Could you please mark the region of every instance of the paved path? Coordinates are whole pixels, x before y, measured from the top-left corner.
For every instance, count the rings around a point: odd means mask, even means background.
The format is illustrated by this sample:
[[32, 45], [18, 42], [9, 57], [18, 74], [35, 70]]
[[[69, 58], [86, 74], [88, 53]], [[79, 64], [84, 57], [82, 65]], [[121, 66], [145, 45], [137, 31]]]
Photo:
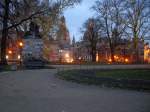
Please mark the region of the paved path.
[[79, 84], [68, 82], [58, 79], [53, 74], [57, 71], [55, 70], [33, 70], [35, 71], [29, 70], [31, 71], [26, 71], [10, 72], [0, 73], [0, 112], [150, 112], [150, 93], [139, 92], [133, 91], [114, 89], [102, 88], [94, 86], [81, 85]]

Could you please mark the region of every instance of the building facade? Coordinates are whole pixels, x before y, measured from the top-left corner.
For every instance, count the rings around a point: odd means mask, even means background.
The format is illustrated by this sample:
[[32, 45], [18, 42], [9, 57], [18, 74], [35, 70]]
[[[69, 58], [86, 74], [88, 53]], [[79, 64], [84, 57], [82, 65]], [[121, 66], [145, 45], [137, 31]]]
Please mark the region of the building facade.
[[[115, 46], [114, 52], [114, 56], [115, 62], [122, 63], [134, 63], [136, 62], [134, 52], [134, 45], [133, 40], [121, 39], [116, 47]], [[92, 61], [91, 50], [88, 42], [83, 40], [84, 41], [77, 42], [74, 47], [74, 56], [75, 60], [81, 60], [86, 62], [91, 61]], [[107, 42], [106, 38], [101, 38], [97, 43], [96, 61], [98, 62], [105, 63], [111, 62], [111, 53], [108, 41]], [[138, 43], [138, 57], [139, 63], [144, 63], [144, 42], [143, 40], [139, 40]]]

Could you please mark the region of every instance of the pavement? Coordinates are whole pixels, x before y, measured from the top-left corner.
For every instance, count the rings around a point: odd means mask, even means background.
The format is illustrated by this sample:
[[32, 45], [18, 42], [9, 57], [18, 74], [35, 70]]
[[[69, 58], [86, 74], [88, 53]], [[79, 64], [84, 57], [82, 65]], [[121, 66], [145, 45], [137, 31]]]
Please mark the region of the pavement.
[[0, 73], [0, 112], [150, 112], [150, 93], [134, 91], [117, 89], [109, 88], [102, 88], [97, 86], [89, 85], [82, 85], [58, 79], [55, 75], [56, 71], [55, 69], [51, 70], [46, 69], [48, 70], [28, 70], [22, 71], [4, 72]]

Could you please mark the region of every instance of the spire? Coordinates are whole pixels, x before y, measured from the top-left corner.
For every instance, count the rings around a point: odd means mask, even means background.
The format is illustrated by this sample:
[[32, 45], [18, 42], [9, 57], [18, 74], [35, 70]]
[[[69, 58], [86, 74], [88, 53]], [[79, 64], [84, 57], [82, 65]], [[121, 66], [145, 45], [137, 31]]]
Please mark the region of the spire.
[[74, 46], [76, 42], [75, 40], [75, 37], [73, 35], [72, 44]]

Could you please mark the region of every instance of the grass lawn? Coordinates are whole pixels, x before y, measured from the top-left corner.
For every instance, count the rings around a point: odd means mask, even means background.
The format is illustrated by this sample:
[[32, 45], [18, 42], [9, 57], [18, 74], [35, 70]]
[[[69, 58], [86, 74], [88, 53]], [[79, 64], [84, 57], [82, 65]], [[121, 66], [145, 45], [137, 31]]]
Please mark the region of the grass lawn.
[[109, 70], [105, 71], [96, 71], [95, 74], [97, 77], [107, 77], [114, 78], [129, 79], [139, 79], [150, 80], [150, 70]]
[[63, 71], [59, 72], [58, 76], [62, 79], [63, 79], [76, 82], [79, 83], [92, 84], [96, 85], [100, 85], [108, 87], [115, 87], [124, 88], [140, 90], [150, 90], [150, 70], [146, 69], [136, 70], [131, 70], [127, 69], [129, 70], [73, 70]]
[[150, 80], [150, 70], [146, 69], [142, 69], [140, 70], [71, 70], [63, 71], [60, 73], [61, 75], [66, 77], [69, 76], [67, 77], [76, 76], [81, 76], [96, 77], [101, 77], [105, 78], [104, 77], [119, 79], [139, 79]]

